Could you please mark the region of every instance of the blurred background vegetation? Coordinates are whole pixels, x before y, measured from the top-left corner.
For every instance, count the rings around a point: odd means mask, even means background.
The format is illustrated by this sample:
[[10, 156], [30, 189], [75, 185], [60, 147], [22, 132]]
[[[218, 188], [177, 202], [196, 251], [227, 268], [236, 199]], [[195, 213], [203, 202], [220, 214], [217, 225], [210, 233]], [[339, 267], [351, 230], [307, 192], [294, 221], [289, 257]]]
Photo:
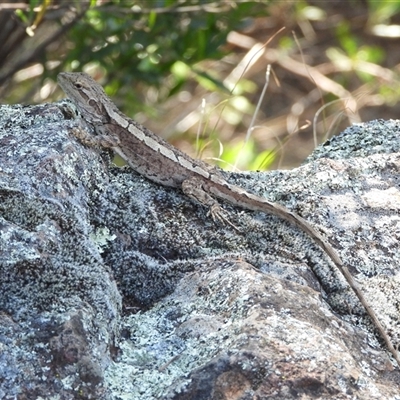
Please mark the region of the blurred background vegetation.
[[[0, 1], [0, 97], [2, 103], [19, 103], [28, 104], [54, 101], [65, 97], [55, 81], [59, 71], [86, 71], [99, 81], [121, 110], [189, 154], [226, 168], [262, 170], [272, 168], [290, 168], [300, 164], [316, 145], [337, 134], [350, 124], [380, 118], [399, 118], [400, 24], [400, 2], [384, 0], [278, 1], [204, 1], [196, 0], [112, 1], [104, 0], [78, 1], [25, 0], [27, 1]], [[268, 64], [272, 70], [267, 80]]]

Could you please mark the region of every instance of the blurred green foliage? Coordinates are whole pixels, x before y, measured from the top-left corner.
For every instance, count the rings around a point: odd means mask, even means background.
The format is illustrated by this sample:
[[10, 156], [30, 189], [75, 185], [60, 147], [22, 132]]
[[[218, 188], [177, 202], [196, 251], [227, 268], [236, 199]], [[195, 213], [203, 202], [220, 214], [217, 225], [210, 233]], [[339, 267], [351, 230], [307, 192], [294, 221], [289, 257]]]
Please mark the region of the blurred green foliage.
[[[71, 70], [81, 70], [90, 63], [106, 70], [112, 82], [112, 91], [118, 91], [129, 98], [129, 87], [134, 83], [140, 82], [159, 88], [159, 100], [163, 101], [170, 96], [180, 91], [189, 77], [194, 79], [208, 90], [226, 90], [219, 79], [210, 71], [193, 68], [198, 63], [206, 59], [211, 60], [221, 59], [228, 52], [225, 47], [226, 37], [229, 32], [236, 29], [242, 29], [252, 23], [252, 17], [267, 13], [266, 2], [218, 2], [210, 4], [205, 1], [179, 1], [175, 0], [155, 1], [123, 1], [115, 0], [102, 7], [89, 9], [81, 22], [70, 31], [68, 39], [74, 45], [66, 54], [64, 65], [70, 65]], [[142, 106], [132, 96], [129, 102], [132, 112], [137, 112]], [[185, 72], [183, 66], [188, 67]], [[107, 88], [112, 95], [111, 88]]]
[[[300, 163], [312, 149], [315, 143], [320, 142], [334, 131], [338, 133], [352, 121], [341, 93], [357, 98], [356, 116], [359, 120], [396, 117], [400, 94], [398, 75], [400, 59], [392, 36], [400, 26], [400, 1], [352, 0], [341, 2], [319, 2], [302, 0], [216, 1], [190, 0], [92, 0], [83, 2], [76, 0], [26, 0], [28, 7], [12, 11], [19, 21], [10, 32], [20, 29], [33, 37], [21, 40], [20, 47], [27, 50], [38, 48], [53, 35], [45, 51], [39, 51], [25, 64], [15, 63], [23, 73], [15, 79], [15, 92], [6, 86], [0, 94], [13, 103], [22, 98], [27, 102], [51, 100], [62, 94], [56, 90], [55, 77], [59, 71], [86, 71], [101, 83], [120, 109], [128, 115], [164, 134], [166, 138], [186, 151], [217, 163], [223, 167], [237, 164], [240, 169], [261, 169], [277, 167], [286, 154], [300, 152], [296, 159], [285, 164], [290, 166]], [[268, 61], [268, 50], [264, 55], [258, 66], [243, 78], [233, 73], [255, 43], [261, 45], [283, 27], [287, 29], [267, 45], [270, 50], [280, 55], [272, 59], [273, 77], [254, 123], [260, 127], [252, 130], [249, 125], [260, 96]], [[8, 72], [2, 73], [14, 47], [17, 60], [25, 51], [18, 51], [17, 41], [0, 46], [0, 85], [9, 85]], [[34, 77], [42, 74], [35, 91], [29, 78], [31, 65]], [[240, 38], [227, 42], [227, 35], [237, 31]], [[54, 35], [55, 29], [63, 30], [71, 20], [71, 26], [59, 35]], [[251, 130], [250, 140], [244, 144], [244, 136]], [[285, 58], [291, 59], [297, 66], [282, 62]], [[383, 112], [383, 106], [389, 107], [393, 114]], [[322, 81], [318, 74], [325, 75]]]

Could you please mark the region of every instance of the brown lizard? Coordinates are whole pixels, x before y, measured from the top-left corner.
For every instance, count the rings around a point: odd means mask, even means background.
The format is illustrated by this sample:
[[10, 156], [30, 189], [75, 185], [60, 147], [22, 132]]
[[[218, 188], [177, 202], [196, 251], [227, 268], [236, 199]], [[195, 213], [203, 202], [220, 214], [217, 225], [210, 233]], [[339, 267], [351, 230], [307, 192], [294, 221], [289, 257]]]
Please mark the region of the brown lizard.
[[181, 189], [185, 194], [209, 208], [212, 218], [224, 222], [228, 222], [221, 207], [215, 198], [221, 199], [241, 208], [272, 214], [292, 223], [311, 237], [326, 253], [340, 271], [366, 310], [374, 325], [400, 367], [400, 358], [389, 337], [379, 320], [362, 293], [358, 285], [340, 258], [337, 252], [319, 232], [307, 221], [283, 206], [269, 201], [228, 183], [216, 167], [212, 167], [202, 161], [193, 159], [165, 141], [143, 126], [124, 115], [107, 96], [100, 85], [86, 73], [59, 73], [58, 78], [58, 83], [69, 98], [73, 101], [86, 123], [93, 128], [97, 136], [92, 135], [84, 129], [75, 129], [74, 134], [85, 143], [110, 147], [118, 154], [137, 172], [149, 179], [162, 185]]

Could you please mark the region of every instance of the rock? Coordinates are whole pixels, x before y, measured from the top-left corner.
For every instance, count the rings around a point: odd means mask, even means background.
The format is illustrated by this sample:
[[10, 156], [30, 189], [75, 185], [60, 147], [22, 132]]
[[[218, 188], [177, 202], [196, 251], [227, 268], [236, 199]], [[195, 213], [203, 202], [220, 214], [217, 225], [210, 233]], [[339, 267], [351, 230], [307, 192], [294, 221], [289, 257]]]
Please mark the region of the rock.
[[[37, 106], [3, 106], [0, 115], [0, 349], [0, 398], [117, 399], [301, 399], [400, 398], [400, 373], [358, 301], [324, 253], [302, 232], [277, 218], [224, 205], [231, 221], [242, 229], [240, 234], [228, 226], [215, 225], [207, 216], [207, 210], [186, 198], [181, 192], [155, 185], [125, 167], [119, 168], [110, 163], [110, 155], [82, 145], [69, 132], [77, 122], [72, 118], [70, 101]], [[400, 180], [400, 121], [376, 121], [352, 127], [316, 150], [305, 165], [295, 170], [264, 173], [225, 174], [229, 181], [284, 205], [303, 216], [325, 235], [343, 258], [396, 345], [400, 343], [398, 295]]]

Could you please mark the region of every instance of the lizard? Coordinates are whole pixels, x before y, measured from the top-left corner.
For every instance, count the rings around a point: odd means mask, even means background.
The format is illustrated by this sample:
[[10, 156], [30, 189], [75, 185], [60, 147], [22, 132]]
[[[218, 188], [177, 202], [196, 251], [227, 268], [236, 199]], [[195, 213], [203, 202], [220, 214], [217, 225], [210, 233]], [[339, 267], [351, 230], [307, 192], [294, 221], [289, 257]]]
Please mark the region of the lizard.
[[[102, 87], [88, 74], [81, 72], [63, 72], [58, 74], [58, 83], [69, 99], [74, 103], [82, 118], [84, 127], [74, 128], [73, 133], [82, 143], [109, 148], [122, 157], [133, 170], [150, 180], [163, 186], [181, 189], [185, 195], [207, 207], [214, 221], [227, 222], [235, 228], [227, 219], [217, 199], [224, 201], [241, 208], [273, 215], [289, 222], [304, 232], [321, 247], [341, 273], [363, 306], [387, 347], [400, 368], [400, 357], [372, 307], [368, 303], [359, 286], [334, 248], [307, 220], [283, 206], [251, 193], [226, 181], [217, 167], [213, 167], [200, 160], [192, 158], [137, 122], [124, 115], [105, 93]], [[90, 127], [96, 134], [89, 133]]]

